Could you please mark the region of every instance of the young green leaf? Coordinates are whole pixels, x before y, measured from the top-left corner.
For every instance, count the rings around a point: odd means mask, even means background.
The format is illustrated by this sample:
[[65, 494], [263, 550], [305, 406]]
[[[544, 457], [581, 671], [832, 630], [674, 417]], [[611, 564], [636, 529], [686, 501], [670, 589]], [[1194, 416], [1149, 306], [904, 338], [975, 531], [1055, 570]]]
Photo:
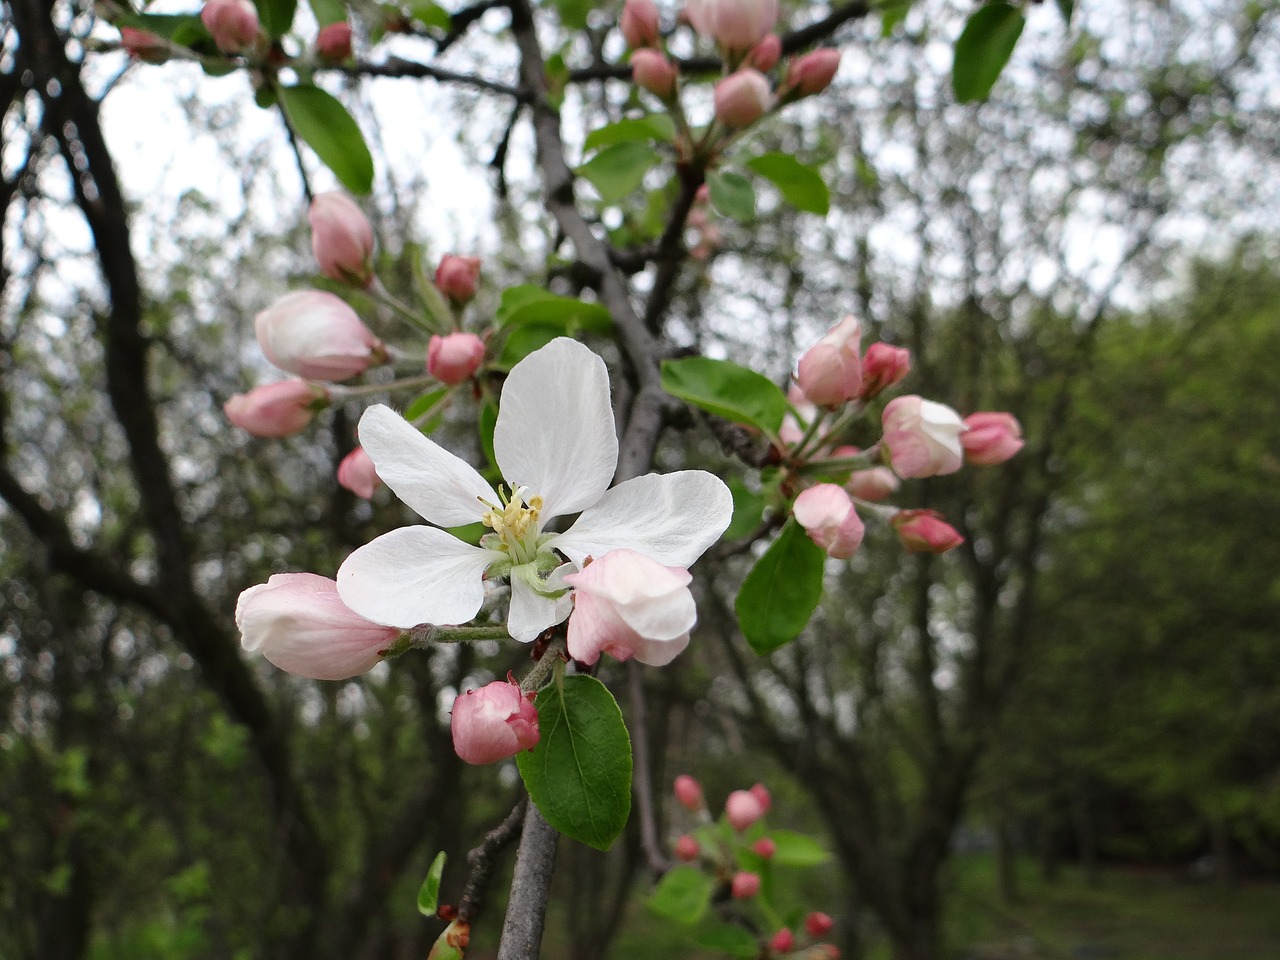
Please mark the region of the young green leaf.
[[690, 866], [678, 866], [664, 874], [647, 902], [648, 909], [662, 918], [684, 925], [692, 925], [700, 920], [708, 908], [714, 884], [712, 878], [700, 870]]
[[448, 388], [440, 388], [423, 393], [413, 400], [405, 410], [403, 415], [406, 420], [413, 421], [417, 420], [430, 412], [449, 392]]
[[786, 397], [776, 384], [763, 375], [728, 361], [699, 357], [662, 362], [661, 384], [668, 393], [724, 419], [758, 428], [769, 434], [776, 434], [788, 409]]
[[794, 519], [790, 517], [777, 538], [748, 574], [736, 598], [735, 607], [741, 629], [749, 644], [758, 654], [765, 655], [795, 639], [810, 619], [822, 595], [825, 554], [808, 536]]
[[828, 213], [830, 205], [829, 191], [821, 175], [813, 168], [801, 163], [788, 153], [770, 152], [748, 161], [746, 165], [749, 169], [771, 181], [779, 190], [786, 201], [799, 210], [824, 216]]
[[771, 863], [782, 866], [809, 867], [819, 865], [830, 860], [832, 856], [817, 841], [805, 835], [785, 830], [771, 830], [768, 835], [774, 842], [776, 848]]
[[754, 191], [749, 180], [740, 174], [729, 172], [721, 172], [708, 175], [707, 180], [711, 202], [717, 211], [740, 222], [748, 222], [755, 217], [755, 200]]
[[296, 10], [297, 0], [255, 0], [262, 27], [271, 38], [275, 39], [283, 36], [291, 28]]
[[374, 172], [372, 157], [357, 124], [340, 102], [320, 88], [307, 84], [280, 88], [280, 100], [290, 124], [301, 139], [310, 145], [322, 162], [329, 166], [347, 189], [357, 194], [367, 194], [371, 190]]
[[955, 46], [952, 80], [957, 101], [963, 103], [986, 99], [1010, 57], [1025, 24], [1025, 19], [1021, 11], [1003, 0], [997, 0], [978, 9], [969, 19]]
[[613, 145], [619, 143], [641, 141], [673, 142], [675, 137], [675, 124], [667, 114], [651, 114], [642, 117], [624, 119], [597, 129], [588, 134], [584, 143], [584, 149], [591, 150]]
[[580, 331], [608, 335], [612, 329], [612, 318], [607, 308], [600, 304], [557, 295], [535, 285], [523, 285], [505, 290], [495, 319], [504, 327], [532, 324], [560, 327], [567, 335], [576, 336]]
[[729, 924], [722, 924], [696, 934], [694, 940], [698, 945], [707, 949], [726, 953], [741, 960], [750, 960], [760, 955], [760, 943], [756, 936], [741, 926]]
[[433, 27], [447, 32], [452, 25], [451, 16], [445, 9], [433, 0], [413, 0], [408, 7], [410, 16], [428, 27]]
[[542, 690], [537, 697], [540, 737], [535, 749], [518, 754], [517, 763], [530, 797], [551, 826], [566, 835], [600, 850], [607, 850], [624, 828], [630, 809], [632, 764], [630, 739], [620, 710], [608, 688], [591, 676], [577, 675], [562, 678]]
[[447, 857], [445, 852], [442, 851], [436, 855], [420, 888], [417, 900], [418, 909], [424, 916], [435, 917], [438, 909], [438, 896], [441, 878]]
[[762, 494], [752, 491], [738, 477], [730, 477], [728, 483], [733, 501], [733, 512], [730, 524], [723, 534], [724, 539], [732, 540], [747, 536], [759, 526], [767, 500]]
[[604, 148], [588, 161], [579, 167], [577, 172], [594, 186], [606, 204], [616, 203], [640, 187], [647, 172], [660, 158], [657, 152], [645, 143], [633, 141], [616, 143]]
[[128, 13], [114, 19], [113, 24], [117, 27], [129, 27], [147, 31], [181, 46], [207, 50], [211, 53], [215, 48], [211, 36], [201, 20], [198, 14], [142, 14]]
[[342, 0], [308, 0], [310, 6], [318, 25], [322, 27], [345, 21], [347, 17], [347, 12]]

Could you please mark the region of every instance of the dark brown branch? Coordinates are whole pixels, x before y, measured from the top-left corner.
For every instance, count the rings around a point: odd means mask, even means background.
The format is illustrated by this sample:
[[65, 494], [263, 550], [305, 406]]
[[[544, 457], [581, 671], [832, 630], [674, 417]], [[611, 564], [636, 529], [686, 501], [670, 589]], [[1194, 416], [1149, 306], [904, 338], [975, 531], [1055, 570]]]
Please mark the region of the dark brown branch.
[[471, 871], [458, 907], [458, 915], [461, 920], [471, 924], [477, 914], [501, 852], [521, 833], [528, 806], [527, 797], [522, 797], [499, 825], [487, 833], [480, 844], [469, 852], [467, 858]]

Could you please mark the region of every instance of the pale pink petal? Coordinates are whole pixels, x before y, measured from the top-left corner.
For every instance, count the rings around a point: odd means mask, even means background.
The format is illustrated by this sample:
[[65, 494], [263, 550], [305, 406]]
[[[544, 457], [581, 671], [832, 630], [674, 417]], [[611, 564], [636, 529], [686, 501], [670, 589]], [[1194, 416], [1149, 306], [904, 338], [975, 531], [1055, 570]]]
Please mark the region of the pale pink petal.
[[490, 564], [504, 555], [464, 543], [447, 532], [423, 525], [401, 528], [387, 533], [353, 552], [340, 567], [337, 577], [338, 591], [344, 603], [362, 616], [380, 623], [406, 628], [421, 624], [462, 624], [473, 619], [484, 601], [483, 573]]

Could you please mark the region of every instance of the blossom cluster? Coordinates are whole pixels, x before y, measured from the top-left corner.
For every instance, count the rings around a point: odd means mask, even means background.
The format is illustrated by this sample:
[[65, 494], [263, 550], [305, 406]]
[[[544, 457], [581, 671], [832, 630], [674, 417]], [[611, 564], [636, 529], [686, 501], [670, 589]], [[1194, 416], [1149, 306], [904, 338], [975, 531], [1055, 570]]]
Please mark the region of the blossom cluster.
[[844, 476], [843, 483], [819, 482], [807, 485], [795, 495], [791, 513], [813, 541], [834, 558], [845, 559], [857, 552], [866, 530], [859, 511], [888, 520], [907, 551], [941, 553], [960, 545], [964, 538], [934, 510], [898, 509], [880, 503], [898, 491], [902, 480], [954, 474], [965, 465], [995, 465], [1012, 458], [1024, 445], [1019, 423], [1009, 412], [978, 412], [963, 418], [949, 406], [914, 395], [898, 396], [885, 404], [881, 413], [881, 438], [866, 452], [843, 442], [846, 429], [881, 393], [904, 380], [912, 368], [909, 350], [877, 341], [861, 351], [861, 328], [857, 319], [849, 315], [801, 355], [789, 395], [791, 410], [779, 433], [780, 457], [800, 484], [807, 470]]

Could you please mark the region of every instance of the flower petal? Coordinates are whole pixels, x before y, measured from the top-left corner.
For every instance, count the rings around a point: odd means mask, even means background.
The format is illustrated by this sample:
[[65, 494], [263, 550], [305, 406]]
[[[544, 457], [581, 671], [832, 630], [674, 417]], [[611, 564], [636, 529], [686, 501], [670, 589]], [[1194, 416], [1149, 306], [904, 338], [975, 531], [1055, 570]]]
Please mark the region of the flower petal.
[[543, 519], [578, 512], [594, 504], [609, 486], [617, 466], [618, 445], [610, 399], [608, 375], [604, 361], [587, 347], [566, 338], [557, 338], [516, 364], [503, 387], [494, 436], [495, 458], [507, 483], [527, 486], [531, 494], [543, 497]]
[[338, 592], [343, 602], [358, 614], [377, 622], [407, 628], [421, 624], [460, 624], [472, 620], [480, 608], [484, 597], [483, 572], [502, 554], [470, 545], [441, 530], [422, 525], [399, 528], [379, 537], [352, 553], [341, 566], [337, 576]]
[[519, 642], [531, 642], [548, 628], [565, 620], [572, 610], [572, 594], [568, 591], [558, 598], [550, 598], [535, 590], [514, 571], [511, 580], [511, 599], [508, 620], [508, 633]]
[[650, 474], [632, 479], [613, 487], [592, 507], [584, 511], [572, 527], [554, 541], [553, 546], [581, 567], [588, 555], [599, 557], [613, 549], [631, 548], [665, 566], [688, 567], [725, 532], [732, 516], [732, 497], [726, 485], [713, 474], [698, 469], [663, 475]]
[[441, 526], [459, 526], [479, 521], [485, 511], [480, 498], [496, 504], [497, 498], [493, 490], [473, 467], [424, 436], [401, 416], [385, 405], [375, 405], [365, 411], [358, 426], [361, 444], [375, 464], [377, 476], [404, 502], [425, 519]]

